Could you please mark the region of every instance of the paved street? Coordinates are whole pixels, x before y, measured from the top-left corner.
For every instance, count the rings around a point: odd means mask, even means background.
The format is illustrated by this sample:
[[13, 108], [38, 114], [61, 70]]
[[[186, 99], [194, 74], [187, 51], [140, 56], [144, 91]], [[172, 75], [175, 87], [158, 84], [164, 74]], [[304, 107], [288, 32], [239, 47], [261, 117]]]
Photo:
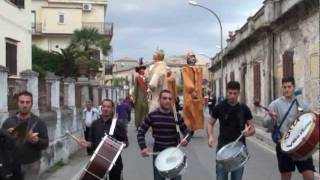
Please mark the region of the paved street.
[[[197, 132], [191, 142], [187, 147], [182, 149], [186, 154], [188, 158], [188, 166], [183, 176], [183, 180], [193, 180], [197, 179], [205, 180], [214, 179], [215, 175], [214, 152], [216, 150], [208, 148], [206, 140], [206, 135], [204, 130]], [[255, 137], [248, 138], [248, 144], [249, 152], [251, 157], [246, 166], [244, 177], [245, 180], [275, 180], [279, 179], [279, 174], [277, 169], [276, 158], [272, 148], [271, 148], [255, 138]], [[122, 154], [124, 161], [124, 179], [131, 180], [148, 180], [152, 179], [152, 158], [142, 158], [136, 140], [136, 132], [133, 123], [131, 122], [128, 133], [130, 145]], [[43, 179], [50, 180], [73, 179], [77, 179], [81, 170], [89, 160], [89, 158], [83, 150], [70, 159], [70, 164], [66, 165], [58, 171], [44, 174]], [[291, 180], [300, 180], [301, 176], [296, 172]], [[149, 133], [147, 138], [148, 140], [148, 146], [151, 147], [152, 140]]]

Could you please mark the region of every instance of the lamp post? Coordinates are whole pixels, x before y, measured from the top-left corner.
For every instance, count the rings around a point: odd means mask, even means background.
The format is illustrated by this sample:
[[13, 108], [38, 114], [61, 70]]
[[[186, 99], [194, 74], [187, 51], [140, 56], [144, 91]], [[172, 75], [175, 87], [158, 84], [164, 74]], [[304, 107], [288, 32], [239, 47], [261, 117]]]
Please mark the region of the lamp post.
[[[220, 56], [221, 58], [221, 79], [220, 88], [220, 92], [221, 96], [223, 94], [223, 90], [222, 86], [223, 82], [223, 61], [222, 57], [223, 47], [223, 34], [221, 21], [218, 15], [212, 10], [206, 7], [201, 5], [195, 1], [191, 1], [191, 0], [189, 2], [189, 4], [193, 6], [197, 6], [204, 9], [208, 11], [215, 16], [219, 23], [220, 29], [220, 52], [218, 54], [218, 60]], [[212, 62], [212, 67], [213, 65], [213, 60]]]

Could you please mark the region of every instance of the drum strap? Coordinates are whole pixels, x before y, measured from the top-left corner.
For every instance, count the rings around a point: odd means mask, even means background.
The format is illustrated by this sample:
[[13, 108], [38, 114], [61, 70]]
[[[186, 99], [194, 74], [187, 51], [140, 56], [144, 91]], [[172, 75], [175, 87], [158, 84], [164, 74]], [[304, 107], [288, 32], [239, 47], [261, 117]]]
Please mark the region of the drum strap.
[[296, 103], [298, 107], [299, 105], [299, 104], [297, 100], [298, 99], [294, 99], [290, 106], [288, 110], [284, 116], [282, 120], [283, 121], [281, 121], [279, 126], [278, 127], [276, 123], [275, 127], [278, 129], [280, 129], [282, 125], [287, 117], [295, 102]]

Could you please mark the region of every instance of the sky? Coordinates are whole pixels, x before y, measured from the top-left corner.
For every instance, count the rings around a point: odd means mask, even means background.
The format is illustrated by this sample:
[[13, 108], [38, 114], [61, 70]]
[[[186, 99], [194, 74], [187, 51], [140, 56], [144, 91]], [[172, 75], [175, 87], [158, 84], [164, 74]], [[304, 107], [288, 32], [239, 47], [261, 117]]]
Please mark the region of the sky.
[[[150, 60], [154, 51], [158, 48], [163, 49], [167, 56], [184, 55], [189, 49], [198, 54], [203, 54], [212, 57], [220, 50], [220, 28], [217, 19], [208, 11], [199, 7], [192, 6], [188, 4], [188, 0], [109, 0], [107, 10], [107, 22], [114, 22], [114, 32], [111, 44], [113, 48], [113, 60], [124, 58], [136, 59], [143, 57]], [[226, 46], [226, 41], [229, 31], [234, 31], [242, 27], [246, 22], [248, 17], [254, 15], [262, 6], [263, 0], [197, 0], [198, 3], [213, 10], [221, 19], [223, 31], [223, 45]]]

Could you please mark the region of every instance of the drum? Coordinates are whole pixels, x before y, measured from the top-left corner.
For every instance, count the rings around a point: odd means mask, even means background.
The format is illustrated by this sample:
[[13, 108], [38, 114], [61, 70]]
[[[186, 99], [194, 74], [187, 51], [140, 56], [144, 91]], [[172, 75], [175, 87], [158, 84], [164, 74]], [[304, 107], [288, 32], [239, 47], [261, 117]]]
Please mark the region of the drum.
[[171, 179], [176, 177], [182, 174], [183, 170], [186, 168], [187, 164], [187, 159], [184, 153], [178, 148], [174, 147], [170, 147], [160, 152], [155, 161], [155, 166], [159, 173], [159, 174], [165, 178], [167, 178]]
[[282, 151], [291, 155], [295, 159], [300, 160], [304, 160], [311, 156], [319, 147], [319, 113], [313, 112], [307, 112], [309, 113], [304, 113], [298, 116], [298, 118], [292, 123], [284, 134], [281, 140], [281, 147]]
[[104, 179], [107, 175], [107, 173], [111, 170], [120, 154], [125, 145], [124, 143], [118, 141], [111, 137], [107, 135], [101, 140], [101, 141], [97, 148], [96, 149], [90, 160], [84, 169], [81, 175], [79, 180], [97, 180]]
[[218, 164], [222, 166], [226, 171], [230, 172], [238, 169], [244, 166], [244, 165], [249, 159], [249, 154], [245, 145], [241, 142], [235, 142], [237, 143], [231, 142], [221, 148], [217, 153], [216, 159], [217, 163]]

